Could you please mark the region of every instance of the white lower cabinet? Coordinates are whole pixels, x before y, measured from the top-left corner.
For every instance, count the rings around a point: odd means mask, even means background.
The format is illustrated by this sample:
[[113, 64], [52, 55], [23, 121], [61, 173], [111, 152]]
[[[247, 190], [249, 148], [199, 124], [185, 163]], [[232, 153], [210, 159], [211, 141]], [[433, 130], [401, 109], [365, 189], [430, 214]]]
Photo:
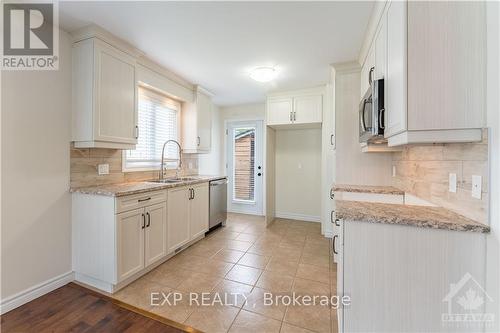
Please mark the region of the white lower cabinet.
[[122, 213], [116, 215], [117, 244], [118, 274], [118, 282], [123, 281], [136, 273], [162, 259], [167, 255], [166, 235], [167, 227], [167, 211], [166, 202], [161, 203]]
[[144, 234], [143, 230], [144, 216], [144, 209], [137, 209], [132, 211], [121, 213], [116, 216], [117, 243], [118, 261], [118, 281], [121, 281], [138, 272], [143, 269], [145, 260], [144, 255]]
[[173, 252], [189, 242], [190, 238], [189, 229], [189, 203], [190, 191], [188, 187], [181, 187], [168, 190], [168, 230], [167, 234], [168, 240], [168, 251], [169, 253]]
[[117, 291], [149, 271], [177, 252], [204, 236], [209, 224], [209, 192], [208, 182], [169, 189], [117, 197], [78, 193], [72, 194], [72, 226], [73, 268], [76, 280], [110, 293]]
[[[342, 220], [340, 224], [342, 229], [336, 244], [339, 259], [337, 265], [337, 292], [339, 296], [346, 295], [350, 296], [350, 305], [339, 310], [339, 332], [470, 332], [472, 327], [465, 325], [452, 325], [446, 326], [442, 316], [449, 312], [447, 299], [452, 294], [454, 303], [471, 289], [480, 293], [479, 297], [486, 297], [479, 287], [485, 286], [485, 256], [486, 234], [482, 233], [462, 231], [440, 230], [410, 226]], [[459, 306], [454, 313], [467, 314]], [[475, 312], [484, 313], [484, 307], [480, 306]], [[472, 281], [472, 284], [460, 285], [464, 281]], [[461, 288], [454, 289], [455, 284]]]
[[191, 199], [189, 211], [190, 213], [189, 219], [190, 231], [190, 235], [191, 239], [195, 239], [201, 236], [208, 231], [209, 225], [209, 188], [207, 183], [203, 184], [192, 186], [193, 194], [193, 198]]
[[208, 231], [209, 220], [209, 198], [208, 183], [171, 189], [168, 192], [168, 249], [169, 253], [179, 251], [187, 243], [201, 236]]

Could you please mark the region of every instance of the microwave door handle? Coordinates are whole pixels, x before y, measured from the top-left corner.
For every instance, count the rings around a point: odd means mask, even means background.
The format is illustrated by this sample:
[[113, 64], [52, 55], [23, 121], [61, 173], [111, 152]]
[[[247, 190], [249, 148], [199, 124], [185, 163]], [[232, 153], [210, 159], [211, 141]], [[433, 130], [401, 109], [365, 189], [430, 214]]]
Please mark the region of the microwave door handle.
[[361, 126], [363, 130], [363, 132], [366, 132], [365, 115], [366, 105], [368, 102], [368, 100], [366, 98], [363, 102], [363, 106], [361, 116], [360, 123], [361, 121]]
[[384, 121], [385, 115], [385, 108], [382, 108], [379, 112], [379, 126], [381, 129], [385, 129], [385, 125]]

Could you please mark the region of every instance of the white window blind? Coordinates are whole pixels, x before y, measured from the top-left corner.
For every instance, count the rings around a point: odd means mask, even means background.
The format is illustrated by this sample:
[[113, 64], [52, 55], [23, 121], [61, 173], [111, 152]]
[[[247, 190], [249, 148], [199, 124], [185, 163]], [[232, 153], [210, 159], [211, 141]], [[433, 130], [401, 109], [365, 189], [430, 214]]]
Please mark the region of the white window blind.
[[[168, 140], [172, 139], [179, 142], [179, 123], [180, 103], [179, 103], [151, 90], [143, 88], [139, 88], [138, 105], [138, 119], [139, 133], [138, 142], [135, 150], [128, 150], [125, 154], [125, 169], [138, 169], [145, 170], [158, 169], [161, 162], [161, 156], [163, 144]], [[172, 161], [178, 159], [178, 147], [173, 142], [165, 148], [165, 159], [167, 167], [177, 168], [177, 161]]]

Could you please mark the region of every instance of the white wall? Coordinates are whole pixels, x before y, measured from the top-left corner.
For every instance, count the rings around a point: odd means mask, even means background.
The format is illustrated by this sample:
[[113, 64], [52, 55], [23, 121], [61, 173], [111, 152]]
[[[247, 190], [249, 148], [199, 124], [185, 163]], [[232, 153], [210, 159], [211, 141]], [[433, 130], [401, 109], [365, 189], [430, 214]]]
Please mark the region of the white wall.
[[71, 200], [69, 192], [70, 158], [69, 146], [71, 123], [70, 119], [71, 101], [71, 46], [69, 36], [60, 30], [60, 62], [58, 71], [6, 71], [2, 73], [1, 102], [2, 111], [1, 136], [2, 163], [1, 178], [2, 205], [1, 246], [2, 253], [1, 274], [1, 288], [2, 310], [13, 296], [71, 271]]
[[362, 153], [359, 144], [358, 111], [358, 106], [360, 99], [360, 72], [349, 72], [345, 73], [337, 71], [335, 79], [335, 114], [336, 118], [335, 122], [336, 132], [336, 158], [335, 183], [340, 184], [367, 185], [391, 185], [391, 173], [392, 157], [391, 153]]
[[280, 217], [319, 221], [321, 213], [321, 129], [296, 129], [292, 130], [280, 130], [276, 131], [276, 141], [275, 145], [276, 157], [276, 169], [275, 173], [276, 189], [276, 216]]

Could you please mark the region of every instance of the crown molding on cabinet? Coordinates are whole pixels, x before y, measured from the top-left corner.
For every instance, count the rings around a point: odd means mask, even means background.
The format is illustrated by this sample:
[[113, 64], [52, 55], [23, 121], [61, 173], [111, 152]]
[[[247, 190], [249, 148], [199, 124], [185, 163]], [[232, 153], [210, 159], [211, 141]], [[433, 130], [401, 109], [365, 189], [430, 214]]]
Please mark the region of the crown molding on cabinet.
[[74, 43], [87, 39], [92, 38], [97, 38], [109, 44], [123, 52], [127, 53], [132, 56], [137, 58], [143, 56], [144, 56], [144, 52], [138, 49], [127, 42], [115, 36], [106, 30], [94, 24], [92, 24], [71, 32], [71, 35]]

